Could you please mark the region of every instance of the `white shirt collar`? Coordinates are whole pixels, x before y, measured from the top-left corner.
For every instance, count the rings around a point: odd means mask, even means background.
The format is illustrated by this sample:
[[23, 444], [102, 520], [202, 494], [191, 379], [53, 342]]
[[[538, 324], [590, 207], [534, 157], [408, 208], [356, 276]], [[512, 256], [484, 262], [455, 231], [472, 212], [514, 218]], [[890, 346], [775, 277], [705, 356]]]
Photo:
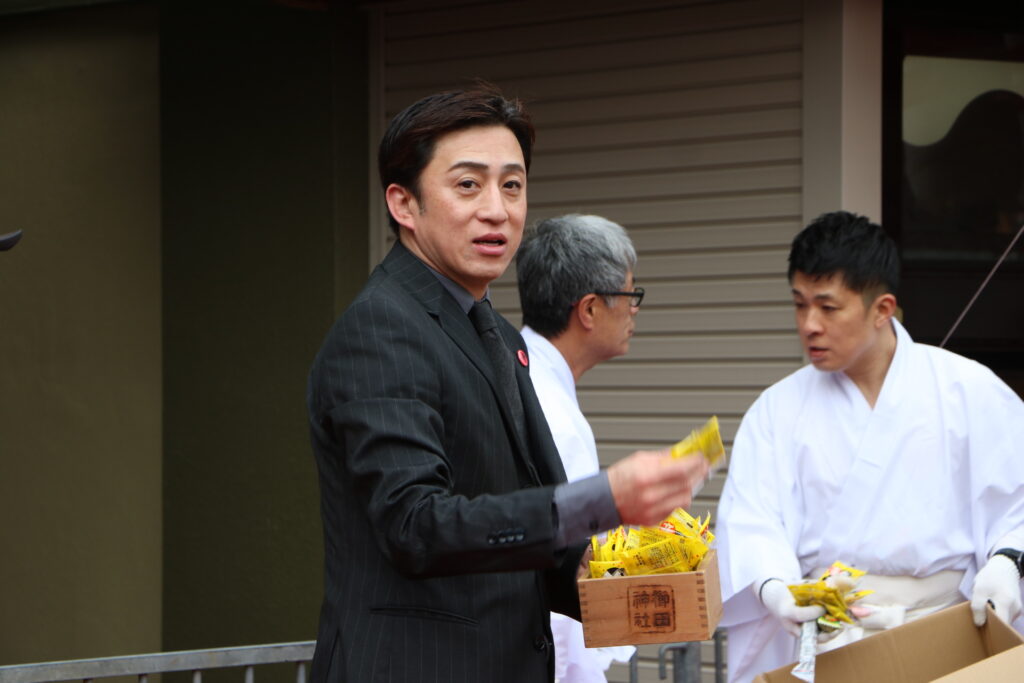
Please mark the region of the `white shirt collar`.
[[570, 367], [561, 352], [547, 339], [528, 326], [524, 326], [520, 332], [527, 345], [531, 355], [531, 362], [539, 362], [549, 368], [553, 376], [564, 389], [566, 394], [571, 397], [574, 403], [578, 406], [575, 388], [575, 381]]

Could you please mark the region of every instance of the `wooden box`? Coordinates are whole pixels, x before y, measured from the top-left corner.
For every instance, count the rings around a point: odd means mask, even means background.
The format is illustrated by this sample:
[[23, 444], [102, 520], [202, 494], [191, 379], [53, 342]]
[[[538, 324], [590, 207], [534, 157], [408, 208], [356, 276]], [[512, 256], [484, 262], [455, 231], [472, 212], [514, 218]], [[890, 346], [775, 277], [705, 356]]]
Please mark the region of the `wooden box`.
[[600, 578], [578, 578], [578, 586], [585, 643], [587, 647], [594, 647], [707, 640], [711, 638], [722, 616], [722, 604], [716, 551], [712, 548], [693, 572]]

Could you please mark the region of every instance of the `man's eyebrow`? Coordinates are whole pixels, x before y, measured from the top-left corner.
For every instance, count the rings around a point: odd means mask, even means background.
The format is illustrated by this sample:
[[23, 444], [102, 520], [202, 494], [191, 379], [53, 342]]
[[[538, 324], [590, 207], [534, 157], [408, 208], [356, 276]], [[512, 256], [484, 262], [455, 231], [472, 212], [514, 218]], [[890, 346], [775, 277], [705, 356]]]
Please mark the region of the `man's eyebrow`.
[[[834, 294], [827, 292], [823, 293], [817, 294], [812, 297], [815, 300], [835, 300], [836, 298]], [[792, 287], [791, 292], [794, 296], [798, 296], [802, 298], [806, 298], [806, 295], [802, 292]]]
[[[448, 170], [449, 172], [458, 169], [468, 169], [480, 171], [488, 171], [489, 165], [484, 163], [468, 160], [456, 161]], [[521, 164], [513, 162], [504, 165], [502, 168], [502, 173], [514, 172], [525, 173], [525, 169]]]

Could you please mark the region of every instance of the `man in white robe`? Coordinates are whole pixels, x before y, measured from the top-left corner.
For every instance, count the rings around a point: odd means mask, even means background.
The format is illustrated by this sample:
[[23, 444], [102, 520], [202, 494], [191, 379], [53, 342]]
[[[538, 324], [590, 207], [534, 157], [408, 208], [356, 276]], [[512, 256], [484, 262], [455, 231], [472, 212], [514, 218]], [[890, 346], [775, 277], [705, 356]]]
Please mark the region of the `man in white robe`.
[[[592, 429], [580, 410], [575, 385], [583, 374], [597, 364], [627, 352], [643, 290], [632, 287], [637, 254], [623, 227], [601, 217], [575, 214], [541, 221], [525, 234], [516, 262], [524, 325], [521, 333], [528, 347], [531, 379], [570, 482], [599, 472], [598, 454]], [[628, 647], [585, 648], [581, 623], [558, 613], [550, 614], [555, 651], [555, 676], [557, 683], [605, 683], [605, 673], [613, 660], [628, 662], [636, 648]]]
[[985, 366], [949, 352], [915, 342], [895, 318], [899, 265], [895, 246], [878, 225], [843, 211], [818, 218], [793, 241], [789, 273], [799, 334], [810, 364], [765, 390], [746, 413], [734, 443], [728, 476], [718, 510], [717, 536], [725, 613], [721, 625], [728, 627], [730, 681], [744, 681], [795, 660], [795, 635], [800, 622], [820, 617], [821, 607], [797, 608], [785, 585], [813, 576], [837, 560], [870, 572], [857, 587], [877, 590], [864, 600], [874, 612], [840, 637], [844, 642], [969, 599], [977, 623], [983, 623], [988, 602], [1006, 622], [1021, 614], [1021, 549], [1024, 545], [1024, 402]]

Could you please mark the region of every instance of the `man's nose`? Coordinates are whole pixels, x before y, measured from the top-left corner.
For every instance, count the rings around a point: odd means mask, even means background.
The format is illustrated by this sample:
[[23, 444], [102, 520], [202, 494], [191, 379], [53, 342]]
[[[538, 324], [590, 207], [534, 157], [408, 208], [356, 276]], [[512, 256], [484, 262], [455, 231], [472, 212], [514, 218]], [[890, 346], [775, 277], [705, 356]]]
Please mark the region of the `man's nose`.
[[820, 316], [812, 309], [807, 311], [798, 317], [798, 324], [800, 333], [805, 336], [812, 336], [821, 333], [822, 329]]
[[508, 219], [509, 213], [505, 204], [505, 198], [499, 185], [490, 185], [482, 192], [478, 209], [477, 214], [480, 219], [489, 222], [500, 223], [504, 222]]

